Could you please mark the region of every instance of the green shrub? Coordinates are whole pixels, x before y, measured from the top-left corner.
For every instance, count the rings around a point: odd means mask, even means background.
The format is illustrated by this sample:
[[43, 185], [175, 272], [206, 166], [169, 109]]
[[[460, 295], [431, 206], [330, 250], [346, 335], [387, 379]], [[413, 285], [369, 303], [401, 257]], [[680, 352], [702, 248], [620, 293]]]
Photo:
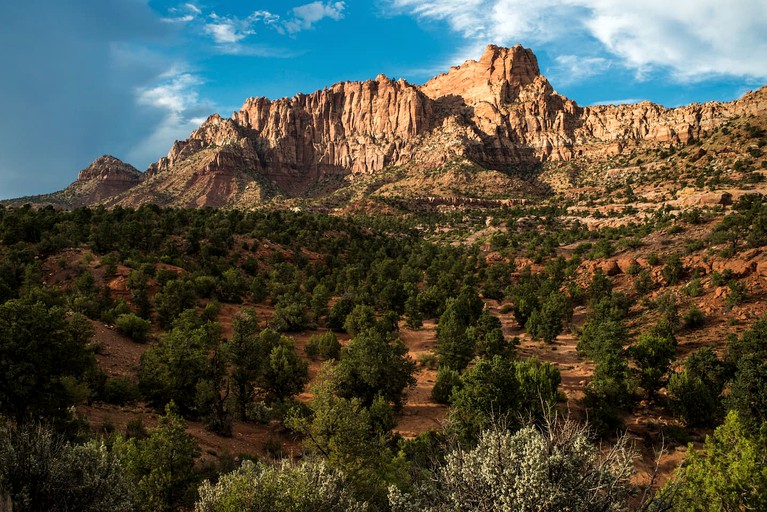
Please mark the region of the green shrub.
[[127, 376], [107, 379], [104, 385], [103, 392], [103, 400], [111, 404], [120, 405], [137, 400], [140, 395], [137, 388]]
[[305, 351], [310, 358], [335, 359], [339, 359], [341, 347], [336, 336], [331, 330], [322, 334], [316, 334], [311, 336], [306, 346]]
[[441, 404], [449, 404], [454, 389], [459, 389], [461, 384], [461, 378], [459, 373], [447, 367], [441, 367], [438, 372], [434, 386], [431, 393], [431, 396], [434, 401]]
[[675, 414], [679, 417], [689, 426], [712, 426], [720, 418], [722, 410], [721, 395], [725, 380], [725, 366], [716, 356], [711, 348], [704, 348], [690, 354], [685, 361], [684, 369], [680, 372], [671, 375], [668, 386], [671, 407]]
[[647, 394], [651, 399], [663, 383], [663, 377], [668, 371], [671, 360], [674, 355], [675, 342], [672, 338], [651, 333], [643, 333], [638, 338], [636, 342], [631, 348], [630, 353], [637, 366], [639, 384]]
[[366, 504], [356, 501], [349, 487], [347, 479], [342, 472], [328, 468], [323, 462], [305, 461], [297, 465], [285, 462], [277, 466], [245, 461], [240, 468], [233, 472], [221, 476], [217, 483], [204, 482], [199, 491], [200, 498], [195, 507], [195, 512], [254, 511], [265, 510], [305, 512], [330, 512], [340, 510], [348, 512], [364, 512], [368, 510]]
[[703, 288], [700, 279], [696, 278], [696, 279], [691, 280], [685, 288], [685, 293], [690, 297], [698, 297], [703, 293]]
[[145, 320], [132, 313], [119, 315], [115, 321], [115, 329], [119, 332], [129, 337], [135, 341], [141, 343], [146, 341], [151, 329], [151, 323], [147, 320]]
[[684, 325], [687, 329], [696, 329], [701, 327], [705, 324], [706, 320], [705, 314], [698, 306], [694, 305], [683, 315], [682, 321]]
[[732, 280], [729, 285], [729, 292], [726, 297], [726, 304], [729, 306], [733, 306], [741, 304], [746, 301], [748, 295], [747, 290], [745, 283], [738, 281]]
[[686, 271], [678, 254], [674, 254], [666, 259], [666, 263], [661, 270], [661, 274], [667, 285], [672, 286], [677, 284], [682, 280], [685, 275]]

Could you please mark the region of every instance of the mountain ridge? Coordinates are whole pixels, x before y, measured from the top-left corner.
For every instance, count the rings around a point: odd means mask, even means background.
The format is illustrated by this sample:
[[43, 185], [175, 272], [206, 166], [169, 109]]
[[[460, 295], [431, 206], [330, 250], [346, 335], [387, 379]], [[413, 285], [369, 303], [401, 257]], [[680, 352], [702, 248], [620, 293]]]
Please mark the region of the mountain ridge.
[[[252, 207], [274, 198], [302, 198], [325, 194], [394, 167], [416, 173], [461, 162], [514, 178], [527, 175], [548, 161], [571, 161], [582, 157], [606, 158], [642, 144], [686, 145], [735, 116], [767, 112], [767, 94], [763, 88], [729, 103], [710, 102], [669, 109], [649, 102], [630, 105], [582, 107], [557, 92], [540, 72], [534, 52], [519, 45], [509, 48], [489, 45], [478, 60], [469, 60], [419, 85], [380, 75], [373, 80], [339, 83], [311, 93], [273, 100], [262, 97], [249, 97], [229, 119], [214, 113], [183, 141], [175, 141], [167, 155], [151, 165], [137, 182], [101, 197], [100, 193], [83, 196], [108, 206], [136, 206], [149, 203], [171, 206]], [[422, 195], [430, 195], [427, 182]]]

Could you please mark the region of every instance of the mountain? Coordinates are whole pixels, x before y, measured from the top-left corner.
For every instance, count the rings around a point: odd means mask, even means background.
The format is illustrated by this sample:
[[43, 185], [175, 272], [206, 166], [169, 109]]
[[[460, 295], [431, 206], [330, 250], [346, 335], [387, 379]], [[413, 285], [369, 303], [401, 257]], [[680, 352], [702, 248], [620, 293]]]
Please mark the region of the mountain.
[[106, 205], [135, 206], [148, 203], [188, 207], [252, 206], [271, 199], [313, 198], [336, 198], [339, 203], [374, 193], [391, 196], [466, 196], [499, 199], [541, 193], [549, 186], [537, 179], [537, 173], [545, 163], [609, 158], [641, 146], [679, 146], [691, 143], [736, 116], [763, 114], [767, 109], [767, 93], [764, 88], [730, 103], [711, 102], [670, 109], [647, 102], [634, 105], [582, 107], [556, 92], [540, 72], [535, 54], [521, 46], [506, 48], [490, 45], [477, 61], [471, 60], [419, 86], [380, 75], [375, 80], [339, 83], [314, 93], [279, 99], [250, 98], [229, 119], [213, 114], [184, 141], [176, 141], [167, 155], [149, 167], [141, 180], [130, 178], [131, 187], [116, 184], [109, 198], [99, 193], [77, 195], [86, 203], [102, 201]]
[[42, 206], [51, 205], [57, 207], [73, 208], [95, 204], [128, 190], [139, 184], [144, 175], [134, 167], [110, 155], [103, 155], [79, 172], [77, 180], [61, 191], [50, 194], [20, 198], [2, 202], [8, 205], [32, 204], [36, 206]]

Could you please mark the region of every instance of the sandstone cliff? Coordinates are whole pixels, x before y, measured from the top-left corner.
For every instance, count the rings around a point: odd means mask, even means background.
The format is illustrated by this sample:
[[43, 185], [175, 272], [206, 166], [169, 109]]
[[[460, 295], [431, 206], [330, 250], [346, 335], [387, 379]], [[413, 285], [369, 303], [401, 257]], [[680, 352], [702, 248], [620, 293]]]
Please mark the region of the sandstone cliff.
[[540, 72], [535, 54], [520, 46], [505, 48], [490, 45], [477, 61], [466, 61], [420, 86], [382, 76], [363, 82], [342, 82], [317, 92], [279, 99], [250, 98], [228, 119], [212, 114], [187, 140], [174, 143], [167, 156], [150, 166], [141, 185], [133, 187], [133, 176], [102, 178], [102, 186], [88, 197], [93, 202], [106, 198], [106, 204], [140, 205], [147, 202], [180, 206], [248, 206], [276, 196], [289, 197], [315, 196], [388, 168], [433, 169], [453, 161], [470, 162], [477, 167], [516, 176], [539, 167], [545, 161], [609, 156], [640, 144], [685, 144], [700, 137], [731, 117], [766, 112], [767, 94], [763, 89], [731, 103], [709, 103], [670, 109], [646, 102], [635, 105], [583, 107], [557, 93]]

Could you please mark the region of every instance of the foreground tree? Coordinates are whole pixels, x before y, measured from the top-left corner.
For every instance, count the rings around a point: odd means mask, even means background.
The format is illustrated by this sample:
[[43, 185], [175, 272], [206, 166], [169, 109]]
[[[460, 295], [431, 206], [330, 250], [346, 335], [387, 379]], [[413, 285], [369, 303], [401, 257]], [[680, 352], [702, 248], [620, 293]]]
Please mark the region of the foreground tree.
[[171, 403], [166, 408], [166, 415], [161, 417], [158, 425], [147, 439], [128, 439], [118, 438], [115, 444], [115, 449], [134, 488], [138, 510], [147, 512], [170, 511], [193, 502], [194, 490], [198, 482], [198, 477], [194, 469], [194, 462], [199, 453], [199, 449], [194, 439], [186, 431], [185, 423], [176, 410], [175, 405]]
[[312, 387], [313, 399], [308, 416], [301, 416], [296, 409], [286, 421], [287, 426], [305, 437], [304, 443], [309, 453], [321, 458], [333, 469], [342, 471], [356, 495], [369, 502], [381, 505], [386, 501], [386, 489], [390, 485], [406, 481], [409, 471], [405, 459], [393, 449], [391, 430], [393, 423], [390, 406], [380, 398], [374, 400], [370, 407], [366, 407], [359, 398], [345, 398], [336, 396], [332, 365], [325, 365], [318, 382]]
[[758, 511], [767, 510], [767, 425], [763, 424], [760, 431], [755, 435], [750, 433], [747, 427], [736, 412], [732, 411], [728, 415], [724, 424], [717, 428], [712, 437], [708, 436], [702, 453], [696, 452], [691, 446], [688, 450], [684, 465], [676, 474], [676, 479], [668, 484], [664, 491], [675, 499], [673, 510], [683, 512], [703, 512], [712, 510], [731, 511]]
[[50, 428], [39, 425], [26, 424], [21, 426], [0, 425], [0, 509], [5, 510], [3, 500], [7, 499], [14, 512], [58, 511], [109, 512], [133, 511], [133, 496], [127, 479], [119, 460], [101, 444], [95, 441], [80, 445], [67, 443]]
[[12, 300], [0, 305], [0, 394], [0, 413], [8, 415], [19, 421], [44, 417], [49, 420], [64, 416], [68, 407], [76, 403], [78, 393], [76, 388], [83, 386], [87, 375], [95, 370], [94, 352], [86, 345], [93, 333], [90, 325], [82, 315], [76, 314], [69, 318], [62, 307], [30, 298], [21, 300]]

